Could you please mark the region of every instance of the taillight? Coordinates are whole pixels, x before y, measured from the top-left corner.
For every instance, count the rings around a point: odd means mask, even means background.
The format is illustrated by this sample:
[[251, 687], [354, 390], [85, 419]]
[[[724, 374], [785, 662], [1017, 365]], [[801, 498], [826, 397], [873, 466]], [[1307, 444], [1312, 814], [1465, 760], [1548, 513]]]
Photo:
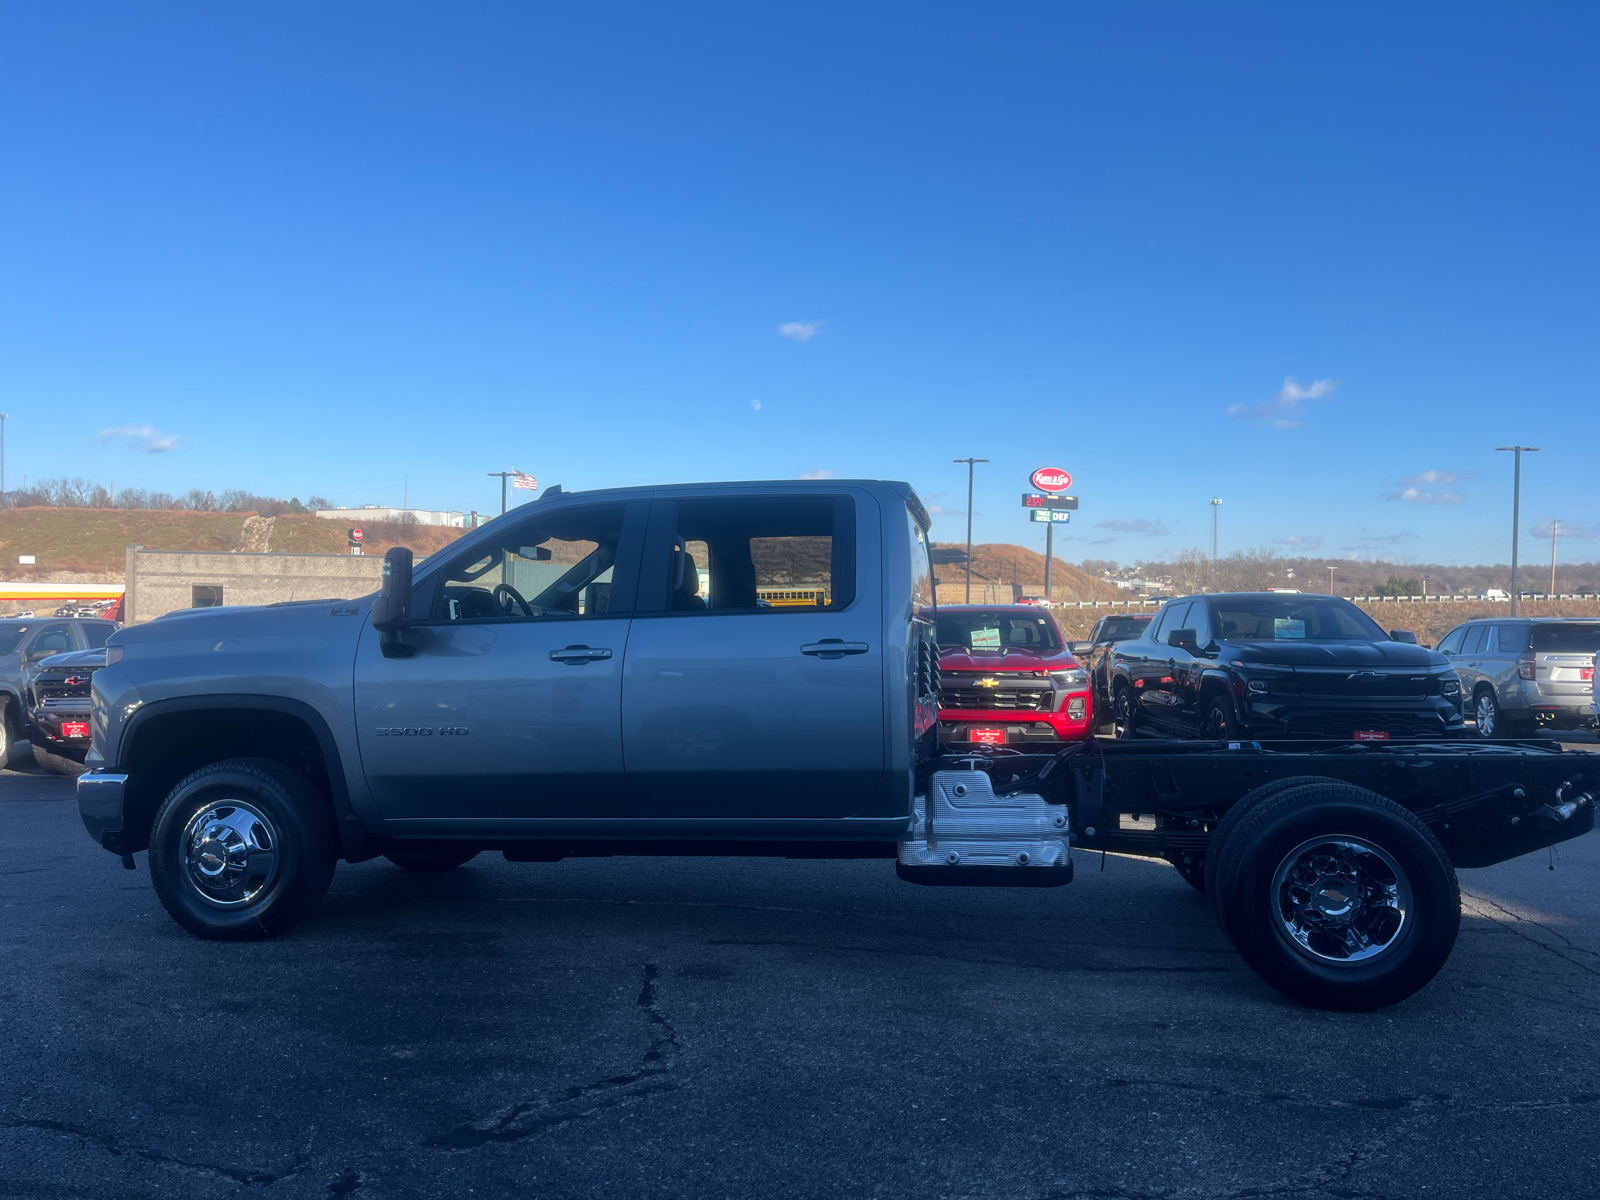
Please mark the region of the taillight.
[[1520, 679], [1529, 681], [1536, 679], [1536, 656], [1532, 653], [1525, 653], [1517, 659], [1517, 672]]
[[1581, 681], [1592, 682], [1594, 677], [1594, 667], [1587, 667], [1580, 670], [1580, 677]]

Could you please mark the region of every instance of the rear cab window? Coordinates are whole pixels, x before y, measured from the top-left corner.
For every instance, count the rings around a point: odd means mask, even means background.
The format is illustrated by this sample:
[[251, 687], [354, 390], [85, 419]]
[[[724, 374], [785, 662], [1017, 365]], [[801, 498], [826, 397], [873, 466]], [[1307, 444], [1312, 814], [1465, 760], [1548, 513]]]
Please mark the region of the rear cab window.
[[690, 614], [763, 612], [779, 617], [786, 613], [844, 610], [855, 596], [855, 520], [853, 500], [847, 496], [776, 496], [681, 501], [672, 506], [672, 526], [660, 595], [640, 607]]
[[999, 652], [1019, 648], [1047, 654], [1060, 650], [1062, 643], [1052, 620], [1047, 617], [998, 612], [984, 613], [947, 611], [939, 614], [936, 621], [937, 640], [941, 649], [951, 649]]
[[1532, 626], [1531, 649], [1537, 653], [1579, 653], [1594, 654], [1600, 650], [1600, 623], [1569, 624], [1545, 623]]

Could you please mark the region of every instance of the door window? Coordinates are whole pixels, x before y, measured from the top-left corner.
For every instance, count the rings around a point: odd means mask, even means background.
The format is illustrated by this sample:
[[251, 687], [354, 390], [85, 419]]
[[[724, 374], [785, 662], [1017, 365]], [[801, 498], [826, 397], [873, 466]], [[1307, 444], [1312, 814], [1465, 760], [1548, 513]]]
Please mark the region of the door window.
[[686, 501], [678, 505], [666, 572], [664, 609], [686, 613], [766, 612], [775, 614], [842, 610], [854, 599], [854, 504], [848, 497], [777, 497], [761, 499]]
[[1438, 644], [1437, 649], [1440, 653], [1449, 656], [1459, 654], [1468, 627], [1459, 627], [1452, 631]]
[[920, 613], [925, 609], [934, 607], [936, 602], [927, 535], [913, 514], [907, 509], [907, 517], [911, 566], [912, 613]]
[[[484, 544], [453, 562], [445, 571], [433, 603], [432, 620], [442, 622], [574, 620], [632, 608], [620, 584], [631, 583], [631, 563], [619, 561], [627, 510], [624, 504], [559, 510], [509, 524], [502, 539]], [[618, 579], [619, 565], [629, 579]]]
[[1168, 604], [1159, 617], [1157, 629], [1153, 640], [1163, 646], [1172, 632], [1185, 627], [1179, 618], [1188, 611], [1189, 603], [1180, 601]]
[[32, 642], [28, 652], [30, 658], [36, 658], [44, 655], [69, 652], [77, 649], [70, 626], [63, 624], [44, 627]]
[[1207, 605], [1203, 600], [1192, 603], [1184, 625], [1179, 628], [1193, 628], [1196, 636], [1196, 644], [1200, 647], [1208, 646], [1212, 640]]
[[1467, 627], [1466, 636], [1461, 653], [1465, 655], [1475, 655], [1482, 652], [1490, 625], [1476, 625]]
[[89, 648], [102, 648], [111, 634], [116, 631], [117, 626], [110, 622], [91, 622], [83, 622], [80, 627]]

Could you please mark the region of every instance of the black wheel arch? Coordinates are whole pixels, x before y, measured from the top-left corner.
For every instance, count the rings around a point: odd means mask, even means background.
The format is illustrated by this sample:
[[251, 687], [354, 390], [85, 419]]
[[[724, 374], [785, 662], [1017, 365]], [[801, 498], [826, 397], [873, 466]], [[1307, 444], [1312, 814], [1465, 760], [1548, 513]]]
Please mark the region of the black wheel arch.
[[147, 849], [154, 816], [171, 788], [194, 771], [213, 762], [242, 757], [256, 757], [274, 760], [303, 774], [331, 805], [339, 835], [341, 856], [352, 863], [378, 856], [377, 839], [353, 810], [339, 749], [326, 719], [311, 705], [292, 698], [246, 694], [211, 694], [156, 701], [143, 705], [130, 717], [119, 740], [114, 770], [127, 775], [120, 847], [126, 853]]

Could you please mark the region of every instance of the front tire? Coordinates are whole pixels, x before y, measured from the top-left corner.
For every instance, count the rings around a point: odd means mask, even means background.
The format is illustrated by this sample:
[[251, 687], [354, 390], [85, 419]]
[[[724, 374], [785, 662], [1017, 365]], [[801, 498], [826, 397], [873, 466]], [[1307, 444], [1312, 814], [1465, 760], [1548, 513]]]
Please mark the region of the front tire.
[[32, 747], [32, 756], [36, 765], [51, 774], [75, 777], [84, 773], [86, 769], [84, 762], [66, 755], [57, 754], [43, 746], [33, 742]]
[[1137, 706], [1131, 688], [1122, 685], [1115, 692], [1112, 702], [1114, 730], [1114, 737], [1118, 740], [1131, 740], [1136, 736], [1138, 720]]
[[16, 730], [13, 718], [14, 704], [7, 702], [0, 709], [0, 769], [11, 766], [16, 744]]
[[1235, 741], [1239, 739], [1238, 724], [1232, 705], [1222, 696], [1213, 696], [1206, 705], [1202, 721], [1201, 740], [1222, 741]]
[[1497, 699], [1491, 688], [1479, 690], [1474, 699], [1474, 712], [1477, 734], [1479, 738], [1490, 739], [1504, 736], [1503, 721]]
[[239, 941], [271, 938], [290, 930], [320, 902], [332, 879], [338, 852], [330, 805], [304, 776], [275, 761], [242, 757], [206, 766], [179, 782], [162, 804], [153, 823], [149, 859], [153, 885], [168, 914], [191, 933], [206, 939]]
[[1444, 849], [1421, 819], [1383, 796], [1343, 783], [1321, 783], [1290, 789], [1252, 806], [1228, 839], [1216, 870], [1217, 902], [1225, 931], [1249, 966], [1268, 984], [1306, 1006], [1335, 1011], [1372, 1011], [1405, 1000], [1432, 980], [1449, 956], [1459, 931], [1460, 905], [1456, 874]]

